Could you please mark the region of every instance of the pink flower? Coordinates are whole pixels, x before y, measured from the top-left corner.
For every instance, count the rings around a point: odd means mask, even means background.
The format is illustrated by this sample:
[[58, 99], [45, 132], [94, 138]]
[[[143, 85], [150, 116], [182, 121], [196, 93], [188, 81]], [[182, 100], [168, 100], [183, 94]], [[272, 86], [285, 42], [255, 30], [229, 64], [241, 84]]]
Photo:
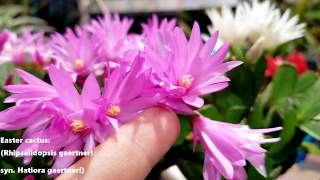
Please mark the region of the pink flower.
[[123, 58], [125, 53], [129, 50], [135, 49], [140, 51], [143, 47], [142, 40], [139, 35], [129, 34], [129, 30], [133, 22], [133, 19], [126, 18], [120, 19], [119, 14], [105, 14], [104, 16], [99, 18], [95, 20], [92, 20], [90, 24], [86, 25], [85, 27], [93, 36], [94, 41], [98, 44], [101, 49], [100, 53], [103, 54], [104, 59], [102, 60], [107, 64], [112, 67], [119, 65], [123, 61], [128, 59]]
[[260, 144], [280, 141], [279, 138], [275, 138], [267, 139], [263, 138], [263, 133], [267, 133], [281, 130], [281, 127], [265, 129], [251, 129], [244, 125], [238, 125], [215, 121], [206, 118], [202, 116], [197, 116], [193, 122], [193, 136], [194, 146], [199, 143], [201, 144], [205, 154], [204, 171], [204, 179], [206, 180], [213, 179], [220, 180], [223, 175], [226, 179], [233, 179], [244, 180], [246, 179], [246, 175], [244, 167], [248, 161], [264, 176], [266, 176], [264, 161], [266, 150], [260, 147]]
[[9, 31], [5, 30], [1, 32], [0, 35], [0, 54], [5, 44], [8, 39], [10, 34]]
[[147, 62], [158, 76], [159, 84], [166, 92], [166, 99], [162, 102], [179, 112], [190, 114], [193, 113], [193, 109], [201, 107], [204, 103], [203, 99], [199, 96], [219, 91], [227, 87], [229, 79], [223, 74], [242, 63], [238, 61], [223, 62], [228, 52], [228, 44], [224, 44], [213, 56], [211, 53], [217, 40], [217, 33], [212, 36], [204, 45], [201, 38], [200, 31], [198, 23], [194, 23], [191, 35], [188, 41], [182, 29], [177, 27], [173, 32], [165, 32], [162, 34], [163, 38], [163, 46], [167, 48], [167, 53], [160, 56], [157, 50], [147, 49], [146, 52]]
[[149, 48], [154, 50], [161, 54], [166, 52], [167, 50], [163, 43], [165, 41], [163, 36], [162, 36], [164, 33], [173, 32], [175, 27], [176, 27], [176, 19], [169, 20], [165, 19], [163, 19], [159, 24], [159, 18], [155, 15], [153, 15], [151, 19], [148, 20], [148, 23], [144, 24], [143, 22], [142, 26], [143, 30], [142, 36], [144, 40], [144, 44], [146, 48]]
[[27, 176], [26, 176], [22, 179], [25, 180], [36, 180], [34, 176], [33, 175], [29, 175]]
[[[93, 149], [96, 145], [104, 140], [108, 135], [114, 131], [112, 126], [106, 124], [102, 125], [98, 121], [97, 111], [98, 107], [93, 101], [99, 99], [101, 95], [99, 85], [94, 76], [90, 75], [85, 82], [81, 94], [76, 90], [68, 73], [63, 69], [58, 69], [52, 65], [49, 69], [49, 74], [52, 84], [52, 86], [23, 71], [18, 70], [19, 75], [29, 84], [11, 85], [4, 88], [14, 94], [5, 101], [8, 102], [16, 102], [16, 106], [0, 112], [0, 128], [4, 130], [14, 130], [26, 128], [23, 138], [29, 138], [33, 139], [37, 138], [46, 139], [50, 139], [50, 143], [46, 144], [29, 144], [24, 142], [18, 147], [17, 151], [23, 152], [32, 151], [59, 151], [62, 149], [65, 151], [81, 151], [79, 150], [89, 151]], [[60, 157], [56, 156], [54, 163], [53, 168], [63, 168], [67, 167], [73, 163], [77, 156], [70, 156]], [[31, 156], [24, 156], [24, 163], [28, 164], [32, 158]]]
[[72, 73], [73, 77], [79, 76], [84, 77], [91, 73], [95, 73], [99, 71], [102, 67], [99, 63], [102, 57], [99, 53], [99, 47], [97, 43], [93, 40], [91, 34], [79, 27], [76, 27], [75, 32], [68, 28], [64, 36], [58, 33], [54, 34], [51, 38], [51, 47], [53, 50], [53, 56], [57, 61], [57, 63], [62, 65], [68, 72]]
[[156, 105], [161, 97], [159, 93], [159, 89], [157, 89], [150, 79], [152, 74], [151, 73], [151, 69], [143, 69], [144, 60], [139, 53], [135, 58], [128, 71], [128, 67], [123, 65], [118, 67], [114, 69], [110, 75], [105, 79], [105, 86], [101, 101], [97, 102], [100, 104], [100, 118], [102, 122], [112, 122], [115, 128], [118, 129], [118, 122], [122, 124], [126, 123], [130, 120], [138, 113], [144, 109], [151, 106]]
[[[80, 95], [77, 91], [68, 72], [63, 69], [59, 69], [54, 66], [49, 67], [49, 75], [52, 85], [44, 82], [30, 74], [20, 70], [16, 71], [27, 84], [9, 85], [4, 88], [14, 94], [5, 100], [5, 102], [16, 103], [16, 105], [4, 111], [0, 112], [0, 129], [5, 130], [16, 130], [26, 128], [23, 138], [39, 138], [52, 140], [47, 144], [31, 144], [23, 143], [18, 147], [17, 151], [23, 152], [32, 151], [48, 151], [52, 150], [58, 152], [63, 149], [65, 151], [90, 151], [98, 144], [104, 141], [109, 135], [117, 130], [119, 125], [127, 122], [142, 110], [155, 104], [159, 101], [158, 90], [150, 80], [151, 70], [142, 70], [144, 61], [141, 56], [137, 56], [130, 67], [124, 66], [116, 67], [105, 80], [105, 85], [103, 94], [101, 96], [100, 87], [94, 75], [89, 75], [85, 82]], [[53, 168], [63, 168], [67, 167], [73, 163], [77, 156], [57, 157], [56, 155]], [[33, 158], [27, 155], [24, 159], [24, 163], [28, 164]]]
[[54, 87], [47, 83], [28, 73], [22, 70], [18, 69], [17, 68], [17, 73], [23, 81], [27, 83], [28, 84], [9, 85], [4, 87], [6, 90], [13, 94], [5, 99], [4, 102], [7, 103], [16, 103], [19, 105], [25, 102], [44, 101], [51, 100], [59, 96], [58, 93]]
[[51, 55], [51, 50], [49, 49], [44, 36], [44, 32], [40, 32], [34, 33], [29, 29], [22, 30], [22, 34], [18, 36], [12, 32], [7, 31], [6, 36], [8, 36], [6, 42], [2, 46], [2, 52], [0, 52], [0, 63], [11, 62], [15, 64], [20, 66], [28, 64], [36, 65], [38, 68], [44, 69], [52, 62]]

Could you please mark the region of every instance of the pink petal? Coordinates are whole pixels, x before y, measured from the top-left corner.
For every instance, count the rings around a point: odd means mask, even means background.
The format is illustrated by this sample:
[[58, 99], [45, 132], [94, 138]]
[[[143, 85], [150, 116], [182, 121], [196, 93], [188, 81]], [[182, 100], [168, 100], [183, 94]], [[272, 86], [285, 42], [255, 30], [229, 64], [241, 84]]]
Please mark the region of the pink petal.
[[262, 176], [267, 177], [265, 166], [264, 167], [265, 161], [264, 162], [265, 155], [263, 154], [255, 154], [257, 155], [252, 155], [247, 158], [248, 160], [256, 169]]
[[[188, 43], [188, 58], [193, 60], [196, 56], [197, 55], [202, 44], [202, 41], [200, 31], [199, 25], [196, 21], [193, 25], [193, 26], [189, 42]], [[189, 64], [185, 66], [188, 66], [189, 68], [190, 64]]]
[[214, 164], [215, 164], [216, 169], [225, 177], [230, 179], [233, 178], [234, 174], [234, 170], [232, 165], [230, 161], [224, 156], [210, 139], [205, 133], [201, 133], [203, 140], [204, 141], [202, 145], [206, 147], [205, 150], [207, 154], [207, 156], [209, 155], [213, 161], [210, 162]]
[[205, 44], [202, 48], [200, 52], [200, 57], [203, 58], [210, 56], [213, 48], [214, 48], [218, 38], [218, 32], [217, 32], [213, 34], [212, 35], [210, 38]]
[[89, 151], [93, 150], [96, 146], [96, 143], [94, 138], [94, 134], [90, 133], [87, 137], [85, 141], [85, 145], [83, 149], [85, 150], [83, 151]]
[[55, 89], [56, 89], [60, 96], [59, 97], [62, 102], [67, 105], [70, 109], [75, 110], [79, 110], [81, 106], [80, 101], [80, 97], [78, 92], [75, 87], [74, 88], [73, 82], [69, 74], [63, 69], [58, 69], [54, 66], [53, 65], [49, 67], [49, 75], [52, 83]]
[[[53, 163], [52, 169], [58, 169], [67, 168], [74, 162], [77, 157], [78, 156], [66, 156], [62, 157], [56, 156], [56, 157], [54, 161], [54, 165]], [[63, 151], [74, 151], [81, 150], [82, 144], [83, 144], [82, 141], [78, 140], [76, 140], [69, 145], [65, 147], [64, 147]]]
[[25, 84], [21, 84], [19, 85], [9, 85], [4, 87], [6, 90], [12, 93], [27, 93], [31, 91], [42, 91], [47, 92], [52, 94], [56, 93], [54, 89], [53, 88], [43, 87], [45, 86], [33, 85]]
[[36, 92], [32, 92], [20, 94], [15, 94], [8, 97], [4, 100], [4, 103], [11, 103], [16, 102], [18, 103], [22, 101], [40, 100], [46, 100], [51, 99], [56, 96], [47, 92], [38, 92], [34, 91]]
[[204, 102], [205, 101], [201, 98], [197, 96], [193, 95], [188, 95], [190, 96], [185, 96], [182, 98], [184, 101], [186, 103], [192, 106], [199, 108], [203, 106]]
[[217, 83], [219, 84], [214, 84], [206, 87], [202, 87], [204, 88], [193, 90], [199, 93], [201, 95], [207, 94], [219, 91], [226, 88], [227, 86], [228, 88], [228, 83]]
[[226, 82], [230, 81], [230, 79], [224, 76], [220, 75], [219, 76], [215, 76], [209, 79], [204, 82], [200, 83], [200, 81], [198, 85], [197, 84], [197, 89], [205, 88], [207, 86], [214, 85], [214, 84]]
[[245, 169], [242, 167], [235, 167], [235, 175], [233, 179], [238, 180], [247, 180], [247, 177]]
[[203, 174], [204, 180], [221, 180], [221, 176], [212, 163], [212, 160], [209, 159], [211, 158], [206, 156], [205, 158], [203, 170]]
[[90, 74], [88, 78], [86, 80], [83, 87], [81, 97], [82, 99], [82, 103], [84, 108], [95, 108], [96, 106], [96, 105], [93, 101], [97, 99], [101, 96], [100, 89], [100, 87], [94, 75], [92, 74]]
[[229, 49], [229, 45], [228, 43], [224, 43], [219, 49], [212, 57], [211, 59], [213, 62], [217, 62], [222, 63], [227, 55]]
[[46, 87], [51, 88], [51, 86], [38, 78], [22, 70], [18, 69], [16, 70], [20, 77], [29, 84], [37, 85]]
[[240, 61], [231, 61], [223, 63], [219, 64], [218, 62], [212, 62], [214, 63], [210, 66], [208, 66], [208, 71], [209, 69], [212, 73], [210, 74], [217, 75], [215, 74], [220, 74], [220, 75], [225, 73], [242, 64], [242, 62]]
[[107, 117], [107, 119], [112, 126], [117, 133], [119, 129], [119, 127], [118, 120], [114, 118], [110, 117]]
[[186, 104], [182, 101], [181, 100], [177, 100], [168, 98], [169, 99], [165, 99], [163, 103], [182, 114], [191, 115], [189, 114], [194, 114], [194, 112], [192, 108], [191, 108]]

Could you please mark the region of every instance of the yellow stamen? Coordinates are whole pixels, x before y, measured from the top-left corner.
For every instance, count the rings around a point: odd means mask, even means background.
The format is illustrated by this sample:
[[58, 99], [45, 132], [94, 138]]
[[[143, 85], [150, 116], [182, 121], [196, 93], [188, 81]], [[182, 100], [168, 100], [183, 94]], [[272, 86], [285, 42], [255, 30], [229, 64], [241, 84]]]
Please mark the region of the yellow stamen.
[[120, 107], [118, 105], [114, 105], [112, 106], [108, 109], [106, 113], [107, 113], [108, 116], [117, 116], [121, 111]]
[[187, 88], [191, 86], [194, 79], [192, 75], [188, 74], [190, 75], [183, 75], [182, 79], [180, 81], [180, 86], [185, 87], [183, 88]]
[[71, 124], [72, 132], [75, 134], [83, 132], [87, 128], [85, 122], [82, 120], [74, 120]]
[[76, 59], [74, 63], [75, 63], [75, 69], [78, 70], [82, 70], [84, 66], [84, 61], [81, 59]]
[[191, 132], [185, 137], [186, 140], [191, 141], [192, 141], [193, 137], [193, 133]]

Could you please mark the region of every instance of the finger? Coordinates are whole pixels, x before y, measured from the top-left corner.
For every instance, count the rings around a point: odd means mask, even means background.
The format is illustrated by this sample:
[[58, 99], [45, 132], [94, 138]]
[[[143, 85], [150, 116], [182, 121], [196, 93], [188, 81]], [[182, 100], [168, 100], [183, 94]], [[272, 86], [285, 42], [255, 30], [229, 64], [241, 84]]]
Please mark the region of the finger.
[[63, 174], [57, 178], [59, 179], [73, 179], [77, 178], [82, 179], [113, 179], [117, 180], [138, 179], [144, 179], [148, 174], [152, 168], [164, 155], [168, 151], [175, 141], [179, 134], [180, 128], [179, 121], [175, 113], [170, 109], [163, 107], [159, 107], [155, 108], [151, 108], [146, 110], [139, 115], [131, 122], [121, 127], [118, 133], [116, 133], [103, 143], [96, 147], [91, 157], [85, 157], [81, 159], [69, 168], [77, 168], [82, 167], [86, 170], [84, 174]]

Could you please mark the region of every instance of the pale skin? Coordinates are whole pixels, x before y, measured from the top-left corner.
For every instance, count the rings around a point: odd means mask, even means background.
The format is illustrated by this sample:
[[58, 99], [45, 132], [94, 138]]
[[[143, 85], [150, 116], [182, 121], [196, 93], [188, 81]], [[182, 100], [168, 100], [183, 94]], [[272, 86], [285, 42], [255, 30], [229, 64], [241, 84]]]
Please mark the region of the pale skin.
[[119, 132], [110, 137], [103, 143], [96, 147], [93, 153], [93, 156], [88, 156], [81, 159], [72, 165], [70, 168], [76, 168], [83, 167], [85, 171], [84, 174], [63, 174], [56, 178], [59, 180], [75, 179], [116, 180], [140, 180], [145, 178], [151, 170], [154, 165], [161, 159], [174, 143], [180, 132], [180, 126], [179, 121], [175, 113], [170, 109], [163, 107], [154, 107], [144, 111], [135, 118], [129, 123], [120, 127]]

